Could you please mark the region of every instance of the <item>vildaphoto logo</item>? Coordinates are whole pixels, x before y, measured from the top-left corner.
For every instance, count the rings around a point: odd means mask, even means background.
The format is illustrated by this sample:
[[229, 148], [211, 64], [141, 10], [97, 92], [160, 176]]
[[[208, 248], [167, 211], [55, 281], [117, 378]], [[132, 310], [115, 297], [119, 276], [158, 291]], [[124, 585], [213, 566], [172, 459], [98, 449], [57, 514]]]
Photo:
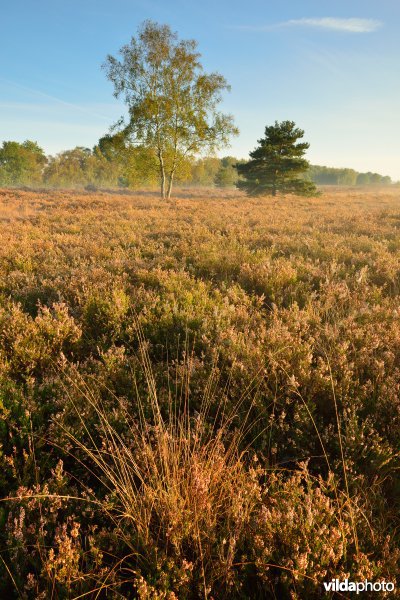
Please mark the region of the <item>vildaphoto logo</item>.
[[323, 584], [327, 592], [356, 592], [356, 594], [369, 591], [376, 592], [381, 592], [385, 591], [390, 592], [394, 591], [396, 585], [392, 582], [387, 582], [383, 581], [377, 582], [371, 582], [367, 580], [359, 582], [354, 582], [347, 579], [341, 581], [338, 579], [334, 579], [329, 582], [324, 582]]

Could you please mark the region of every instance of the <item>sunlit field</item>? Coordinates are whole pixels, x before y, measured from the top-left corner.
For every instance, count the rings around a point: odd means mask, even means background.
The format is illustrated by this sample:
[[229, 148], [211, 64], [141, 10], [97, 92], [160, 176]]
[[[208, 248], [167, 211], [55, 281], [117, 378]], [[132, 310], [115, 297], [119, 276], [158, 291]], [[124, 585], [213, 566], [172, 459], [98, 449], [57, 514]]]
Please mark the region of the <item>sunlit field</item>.
[[181, 189], [169, 204], [150, 191], [136, 193], [0, 190], [0, 497], [0, 592], [2, 598], [50, 599], [57, 598], [223, 599], [228, 598], [293, 599], [338, 598], [344, 594], [324, 591], [323, 582], [334, 578], [396, 582], [399, 558], [400, 458], [400, 188], [326, 189], [319, 198], [282, 197], [250, 199], [232, 190]]

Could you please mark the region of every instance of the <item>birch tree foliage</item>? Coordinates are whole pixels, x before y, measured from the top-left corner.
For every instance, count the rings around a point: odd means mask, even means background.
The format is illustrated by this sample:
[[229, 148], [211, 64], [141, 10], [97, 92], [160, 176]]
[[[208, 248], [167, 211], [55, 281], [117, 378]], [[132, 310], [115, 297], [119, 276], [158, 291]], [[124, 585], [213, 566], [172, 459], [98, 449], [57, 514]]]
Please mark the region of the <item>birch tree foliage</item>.
[[115, 97], [122, 97], [127, 105], [128, 115], [126, 119], [121, 119], [119, 125], [126, 136], [134, 143], [144, 144], [154, 152], [159, 170], [161, 193], [162, 198], [170, 198], [174, 177], [180, 164], [189, 156], [204, 152], [213, 152], [229, 144], [230, 135], [238, 135], [232, 116], [218, 112], [218, 106], [222, 99], [222, 93], [230, 89], [225, 78], [218, 73], [205, 74], [203, 69], [195, 40], [180, 40], [168, 25], [161, 25], [151, 21], [145, 21], [131, 41], [120, 49], [118, 58], [109, 55], [103, 66], [109, 79], [113, 83]]

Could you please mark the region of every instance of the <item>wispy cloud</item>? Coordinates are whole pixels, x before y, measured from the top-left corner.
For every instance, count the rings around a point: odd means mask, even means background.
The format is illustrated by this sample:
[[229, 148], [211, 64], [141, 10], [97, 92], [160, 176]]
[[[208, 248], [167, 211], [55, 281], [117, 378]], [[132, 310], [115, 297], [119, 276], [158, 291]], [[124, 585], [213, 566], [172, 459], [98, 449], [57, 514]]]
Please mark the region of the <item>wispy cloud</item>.
[[380, 21], [372, 19], [352, 18], [343, 18], [326, 17], [322, 18], [305, 18], [287, 21], [281, 24], [284, 26], [306, 26], [355, 33], [367, 33], [375, 31], [383, 24]]
[[382, 26], [382, 22], [374, 19], [354, 18], [321, 17], [323, 18], [309, 18], [293, 19], [273, 25], [261, 26], [239, 26], [238, 29], [253, 31], [269, 31], [273, 29], [284, 27], [309, 27], [351, 33], [368, 33], [373, 32]]
[[50, 95], [35, 88], [29, 87], [16, 82], [0, 78], [0, 86], [2, 83], [26, 93], [27, 92], [32, 95], [37, 96], [70, 109], [84, 113], [96, 118], [107, 121], [109, 120], [109, 116], [96, 112], [91, 109], [84, 106], [69, 102], [63, 100], [63, 99]]

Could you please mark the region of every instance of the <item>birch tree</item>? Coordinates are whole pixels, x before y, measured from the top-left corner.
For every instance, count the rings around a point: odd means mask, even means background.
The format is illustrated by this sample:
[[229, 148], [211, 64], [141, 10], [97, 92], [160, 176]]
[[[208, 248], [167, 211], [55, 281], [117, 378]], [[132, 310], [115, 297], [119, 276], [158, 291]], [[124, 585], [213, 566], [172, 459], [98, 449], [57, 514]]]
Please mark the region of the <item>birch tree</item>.
[[109, 80], [114, 84], [114, 96], [123, 98], [127, 106], [128, 116], [118, 122], [126, 137], [134, 143], [144, 144], [153, 151], [158, 165], [162, 199], [170, 199], [175, 175], [180, 163], [189, 157], [204, 152], [212, 153], [228, 144], [230, 136], [239, 134], [232, 116], [218, 112], [218, 106], [222, 99], [222, 93], [230, 89], [225, 78], [218, 73], [204, 73], [197, 47], [197, 42], [193, 40], [179, 40], [177, 34], [167, 25], [161, 25], [152, 21], [145, 21], [131, 41], [120, 49], [118, 58], [109, 55], [103, 66]]

